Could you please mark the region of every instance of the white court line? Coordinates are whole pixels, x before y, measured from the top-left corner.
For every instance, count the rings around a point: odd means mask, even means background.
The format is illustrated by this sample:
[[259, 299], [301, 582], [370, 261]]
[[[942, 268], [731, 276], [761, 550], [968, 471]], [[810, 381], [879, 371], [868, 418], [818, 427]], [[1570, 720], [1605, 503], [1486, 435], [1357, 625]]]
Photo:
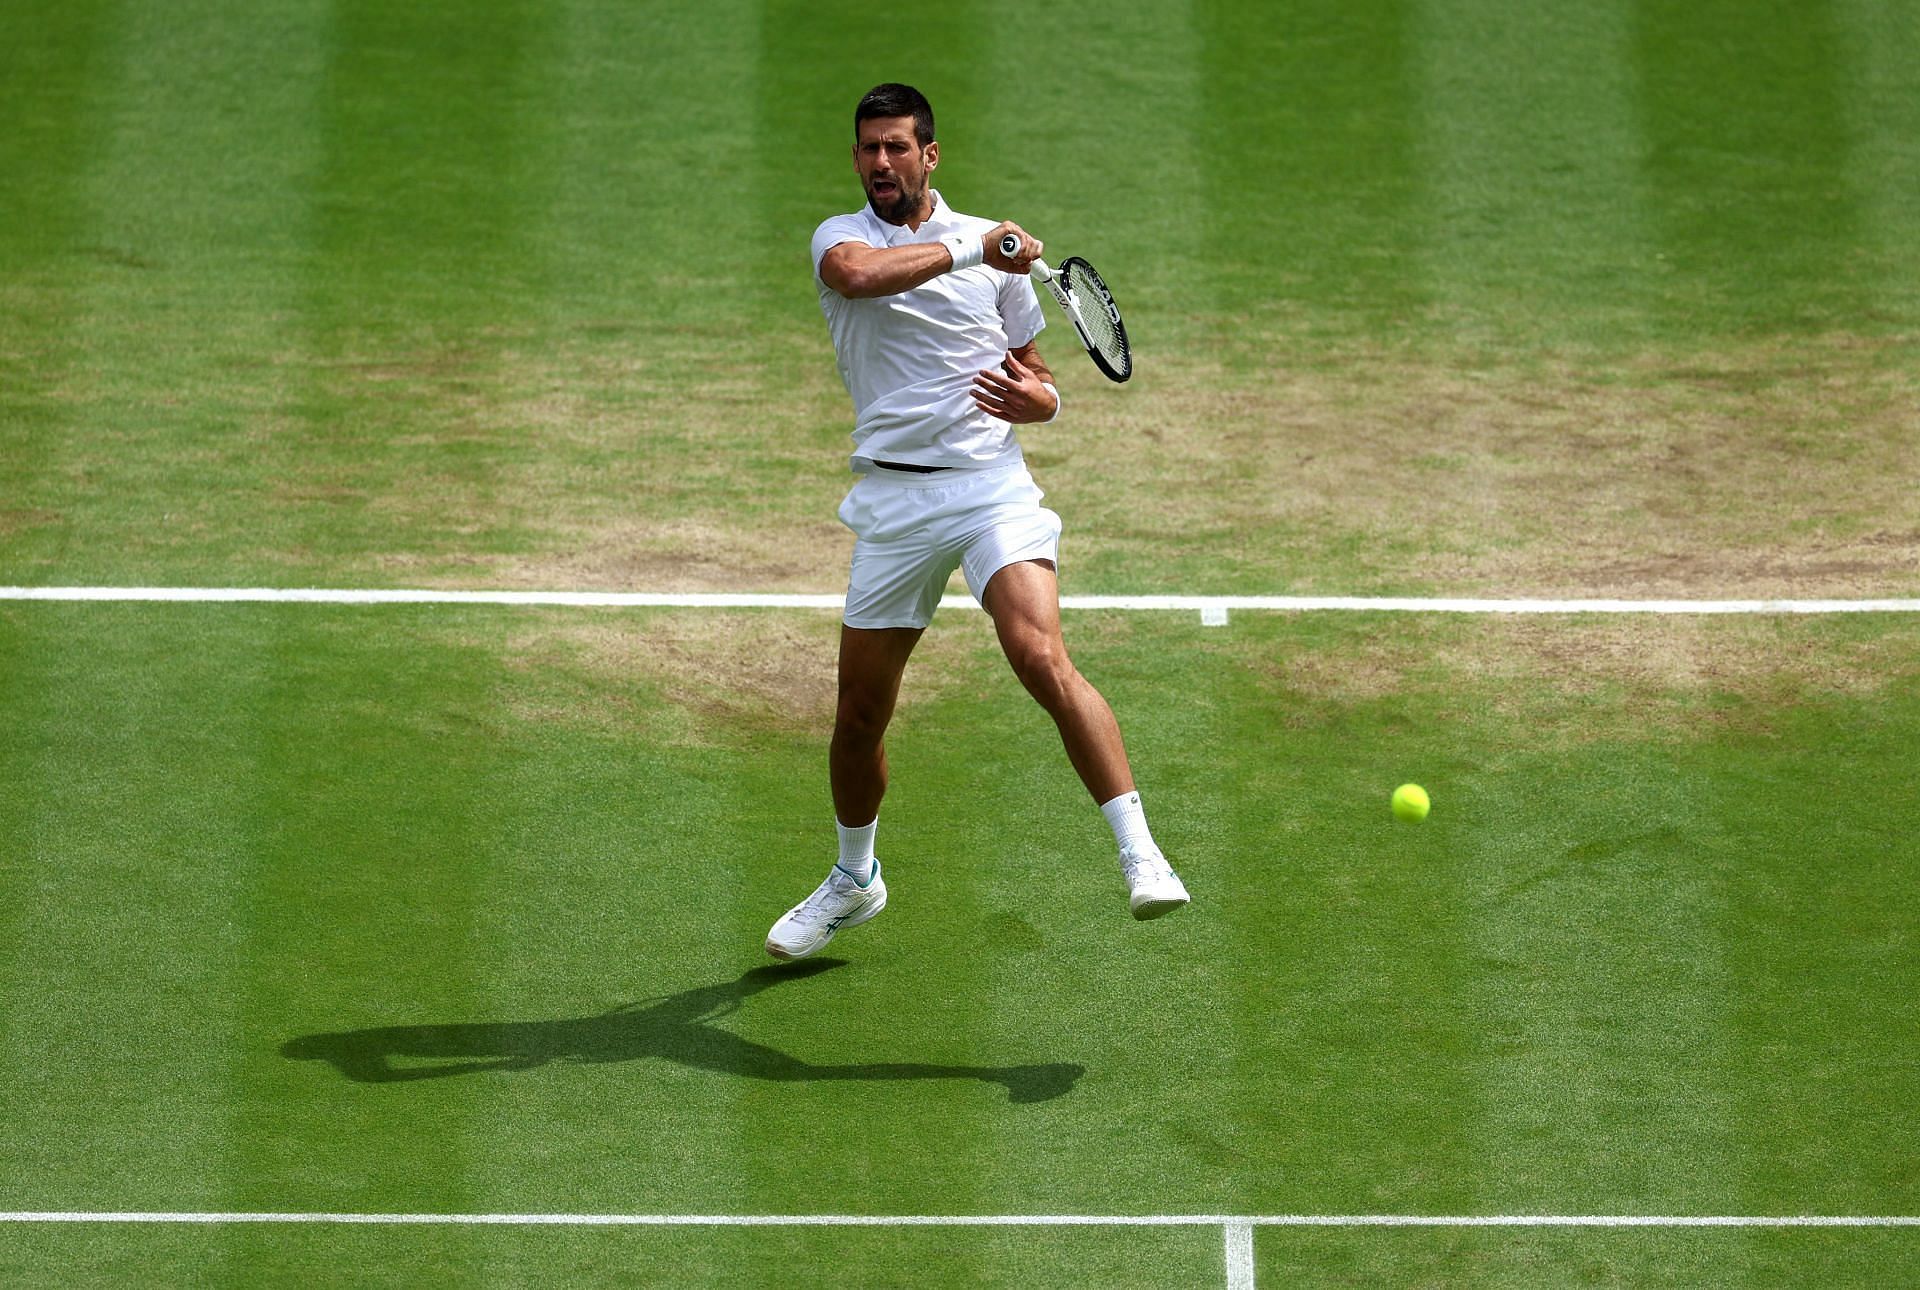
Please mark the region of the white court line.
[[0, 1224], [304, 1224], [442, 1226], [725, 1227], [1051, 1227], [1055, 1226], [1134, 1227], [1220, 1226], [1229, 1229], [1262, 1226], [1299, 1227], [1422, 1227], [1773, 1228], [1920, 1228], [1920, 1215], [1369, 1215], [844, 1215], [822, 1214], [765, 1215], [500, 1213], [474, 1214], [311, 1212], [81, 1211], [0, 1211]]
[[1224, 1258], [1226, 1274], [1226, 1290], [1255, 1290], [1256, 1280], [1252, 1225], [1245, 1222], [1227, 1222], [1224, 1226]]
[[625, 1228], [687, 1227], [1221, 1227], [1226, 1290], [1255, 1290], [1254, 1228], [1262, 1226], [1336, 1228], [1920, 1228], [1920, 1216], [1808, 1215], [1737, 1216], [1729, 1215], [1256, 1215], [776, 1215], [458, 1214], [307, 1212], [0, 1211], [0, 1224], [295, 1224], [318, 1225], [569, 1227]]
[[[1060, 600], [1065, 610], [1196, 611], [1211, 625], [1233, 610], [1292, 612], [1358, 611], [1481, 614], [1775, 614], [1920, 613], [1920, 598], [1846, 599], [1513, 599], [1316, 596], [1068, 595]], [[428, 604], [637, 608], [843, 608], [840, 594], [497, 591], [390, 589], [130, 587], [8, 587], [0, 587], [0, 601], [221, 603], [291, 603], [345, 605]], [[941, 602], [943, 607], [974, 606], [972, 596], [948, 595]]]

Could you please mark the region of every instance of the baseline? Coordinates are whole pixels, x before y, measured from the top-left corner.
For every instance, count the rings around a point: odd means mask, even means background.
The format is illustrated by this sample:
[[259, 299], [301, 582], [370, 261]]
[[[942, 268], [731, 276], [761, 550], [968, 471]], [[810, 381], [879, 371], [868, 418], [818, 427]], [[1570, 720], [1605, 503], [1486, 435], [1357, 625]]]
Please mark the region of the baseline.
[[[1777, 614], [1920, 613], [1920, 598], [1836, 599], [1629, 599], [1465, 598], [1252, 595], [1224, 596], [1172, 595], [1068, 595], [1061, 598], [1062, 609], [1199, 612], [1207, 625], [1222, 625], [1232, 610], [1280, 612], [1392, 612], [1478, 614]], [[325, 604], [334, 605], [463, 605], [636, 608], [771, 608], [842, 609], [843, 595], [800, 593], [617, 592], [396, 589], [130, 587], [85, 586], [0, 586], [0, 601]], [[947, 595], [941, 607], [972, 607], [978, 603], [969, 595]]]
[[1413, 1214], [1291, 1215], [1172, 1214], [1168, 1215], [1048, 1215], [658, 1214], [524, 1213], [460, 1214], [289, 1211], [0, 1211], [0, 1224], [317, 1224], [442, 1226], [883, 1227], [1217, 1226], [1229, 1229], [1258, 1226], [1303, 1227], [1490, 1227], [1705, 1228], [1920, 1228], [1920, 1215], [1417, 1215]]

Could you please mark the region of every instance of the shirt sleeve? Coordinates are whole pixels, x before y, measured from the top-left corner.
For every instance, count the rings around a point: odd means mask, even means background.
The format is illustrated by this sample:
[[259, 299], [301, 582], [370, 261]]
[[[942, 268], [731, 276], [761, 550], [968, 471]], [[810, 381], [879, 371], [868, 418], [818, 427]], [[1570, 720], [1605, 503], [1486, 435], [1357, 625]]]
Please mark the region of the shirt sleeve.
[[871, 245], [862, 227], [862, 222], [858, 215], [839, 215], [825, 220], [817, 228], [813, 236], [811, 250], [815, 277], [818, 281], [821, 261], [830, 249], [845, 242], [858, 242], [864, 245]]
[[998, 297], [999, 307], [1009, 349], [1017, 349], [1032, 342], [1044, 328], [1046, 324], [1030, 275], [1004, 274]]

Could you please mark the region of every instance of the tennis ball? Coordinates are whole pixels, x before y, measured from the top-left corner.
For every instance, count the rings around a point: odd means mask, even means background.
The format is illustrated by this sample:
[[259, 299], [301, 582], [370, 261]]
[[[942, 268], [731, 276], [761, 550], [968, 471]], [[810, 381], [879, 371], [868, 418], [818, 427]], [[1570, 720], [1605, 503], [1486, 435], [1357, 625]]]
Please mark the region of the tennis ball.
[[1416, 822], [1426, 819], [1430, 809], [1430, 800], [1426, 791], [1417, 784], [1408, 783], [1400, 786], [1392, 794], [1391, 805], [1394, 816], [1403, 821]]

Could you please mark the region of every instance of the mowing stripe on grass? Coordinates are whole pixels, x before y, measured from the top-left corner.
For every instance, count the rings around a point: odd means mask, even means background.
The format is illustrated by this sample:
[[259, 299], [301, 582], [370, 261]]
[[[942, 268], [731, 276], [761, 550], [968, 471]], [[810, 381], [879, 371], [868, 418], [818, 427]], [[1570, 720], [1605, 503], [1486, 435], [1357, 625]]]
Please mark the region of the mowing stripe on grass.
[[1257, 1226], [1349, 1228], [1357, 1227], [1494, 1228], [1893, 1228], [1920, 1227], [1920, 1215], [1307, 1215], [846, 1215], [824, 1214], [765, 1215], [500, 1213], [460, 1214], [314, 1212], [0, 1211], [0, 1224], [311, 1224], [330, 1225], [661, 1227], [1127, 1227], [1218, 1226], [1227, 1229], [1230, 1249], [1237, 1231]]
[[[1064, 609], [1199, 612], [1207, 625], [1220, 625], [1230, 610], [1298, 612], [1354, 611], [1484, 614], [1808, 614], [1920, 612], [1920, 599], [1731, 599], [1725, 600], [1511, 599], [1332, 596], [1069, 595], [1060, 598]], [[799, 593], [693, 593], [427, 590], [423, 589], [350, 589], [135, 587], [14, 587], [0, 587], [0, 601], [227, 603], [291, 603], [349, 605], [433, 604], [642, 608], [843, 608], [842, 595]], [[945, 608], [973, 607], [978, 603], [970, 596], [948, 594], [940, 603]]]

